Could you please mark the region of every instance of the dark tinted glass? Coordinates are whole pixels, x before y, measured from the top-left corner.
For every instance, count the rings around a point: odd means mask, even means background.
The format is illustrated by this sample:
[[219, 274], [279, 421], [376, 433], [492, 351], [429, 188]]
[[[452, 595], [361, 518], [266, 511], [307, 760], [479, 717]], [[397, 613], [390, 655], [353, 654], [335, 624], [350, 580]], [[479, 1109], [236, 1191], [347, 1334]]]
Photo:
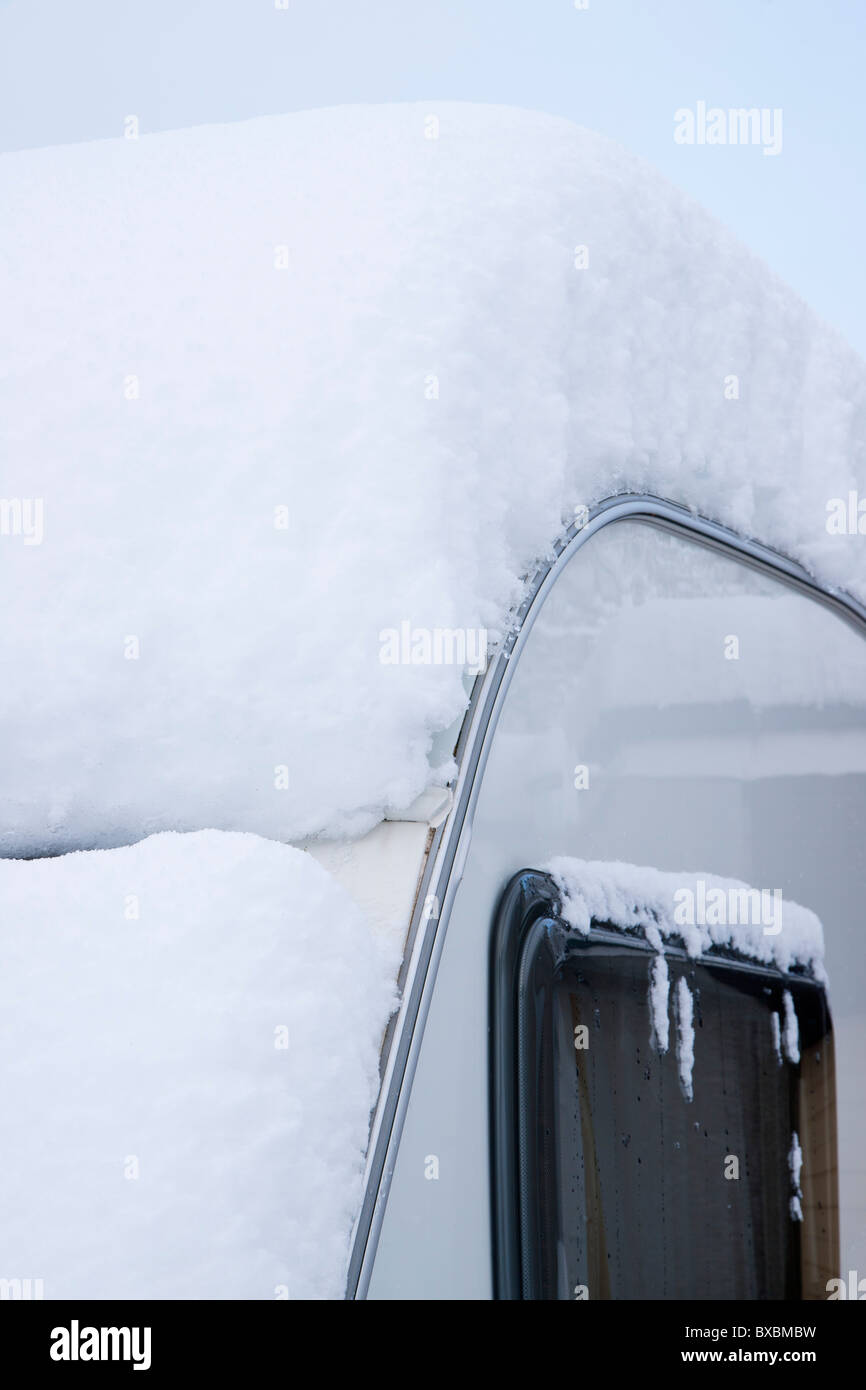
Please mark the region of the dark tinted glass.
[[[824, 991], [814, 982], [723, 959], [690, 960], [681, 953], [668, 951], [670, 1040], [665, 1053], [651, 1037], [650, 977], [656, 955], [641, 942], [603, 931], [581, 939], [544, 919], [530, 929], [521, 952], [518, 974], [517, 1082], [519, 1220], [523, 1297], [550, 1299], [790, 1299], [822, 1297], [838, 1260], [832, 1042]], [[785, 1047], [786, 992], [798, 1018], [799, 1048]], [[688, 986], [694, 1027], [683, 1017], [683, 1038], [679, 1038], [677, 998]]]

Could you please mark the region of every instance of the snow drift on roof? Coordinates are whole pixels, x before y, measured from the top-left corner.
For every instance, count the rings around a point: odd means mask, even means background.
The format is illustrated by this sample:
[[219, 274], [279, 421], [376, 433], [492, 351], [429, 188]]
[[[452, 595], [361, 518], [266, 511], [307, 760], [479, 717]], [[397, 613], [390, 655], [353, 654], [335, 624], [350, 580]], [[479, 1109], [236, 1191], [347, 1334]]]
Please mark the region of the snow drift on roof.
[[382, 665], [379, 634], [390, 627], [500, 629], [526, 569], [547, 550], [573, 507], [625, 488], [668, 494], [783, 549], [866, 597], [866, 550], [861, 537], [828, 534], [826, 502], [866, 482], [866, 372], [860, 360], [702, 210], [621, 149], [564, 121], [509, 109], [440, 104], [332, 110], [4, 156], [0, 281], [6, 335], [0, 368], [3, 486], [2, 718], [5, 738], [0, 853], [125, 843], [157, 829], [242, 828], [285, 840], [359, 832], [412, 799], [428, 781], [430, 737], [459, 717], [467, 698], [457, 666]]
[[42, 1278], [45, 1298], [339, 1298], [343, 1291], [348, 1238], [359, 1195], [369, 1113], [376, 1091], [379, 1042], [392, 1002], [395, 961], [385, 956], [352, 902], [309, 855], [247, 834], [160, 834], [129, 848], [33, 861], [0, 861], [0, 1107], [2, 1274]]
[[681, 938], [688, 954], [697, 958], [712, 947], [727, 947], [748, 958], [788, 971], [795, 966], [803, 966], [817, 979], [825, 983], [823, 926], [814, 912], [783, 897], [777, 888], [756, 889], [739, 881], [705, 873], [670, 872], [618, 862], [585, 861], [560, 855], [542, 867], [553, 877], [561, 896], [563, 919], [579, 932], [588, 933], [591, 923], [610, 924], [623, 930], [641, 928], [650, 944], [660, 951], [669, 938]]

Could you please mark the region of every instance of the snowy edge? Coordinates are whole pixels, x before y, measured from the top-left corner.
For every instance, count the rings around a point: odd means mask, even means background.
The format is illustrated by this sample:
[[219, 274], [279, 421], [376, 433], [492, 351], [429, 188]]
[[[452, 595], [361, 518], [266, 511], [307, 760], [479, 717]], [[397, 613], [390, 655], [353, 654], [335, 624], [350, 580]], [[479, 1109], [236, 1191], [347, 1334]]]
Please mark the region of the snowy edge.
[[[558, 855], [541, 867], [552, 877], [560, 894], [562, 917], [569, 926], [586, 935], [592, 922], [606, 923], [623, 930], [642, 929], [650, 945], [660, 952], [672, 937], [682, 941], [689, 957], [698, 958], [713, 947], [725, 947], [760, 963], [777, 966], [783, 973], [800, 966], [823, 984], [828, 983], [824, 963], [824, 935], [821, 922], [813, 911], [781, 896], [780, 889], [764, 890], [763, 906], [773, 911], [769, 921], [754, 920], [755, 912], [749, 912], [749, 920], [731, 920], [745, 903], [742, 894], [762, 893], [741, 881], [701, 872], [670, 872], [616, 861], [587, 861]], [[748, 903], [754, 908], [756, 900], [751, 896]]]

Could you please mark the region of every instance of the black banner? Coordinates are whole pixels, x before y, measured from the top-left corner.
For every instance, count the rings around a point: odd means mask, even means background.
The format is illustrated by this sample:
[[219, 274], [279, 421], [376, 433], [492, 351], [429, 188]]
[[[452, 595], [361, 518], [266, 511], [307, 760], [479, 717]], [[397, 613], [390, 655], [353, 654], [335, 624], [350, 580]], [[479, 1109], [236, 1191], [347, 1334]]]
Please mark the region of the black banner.
[[[395, 1374], [393, 1358], [407, 1334], [422, 1347], [425, 1372], [431, 1370], [431, 1346], [452, 1366], [457, 1344], [438, 1335], [446, 1329], [452, 1306], [404, 1303], [386, 1310], [386, 1322], [378, 1305], [200, 1302], [34, 1302], [0, 1301], [0, 1366], [5, 1373], [97, 1374], [100, 1368], [156, 1377], [194, 1372], [199, 1383], [272, 1366], [309, 1375], [310, 1361], [328, 1363], [329, 1375], [352, 1358], [360, 1371], [376, 1373], [376, 1358], [384, 1357], [383, 1374]], [[486, 1312], [471, 1304], [478, 1333], [497, 1332], [496, 1340], [483, 1342], [495, 1363], [523, 1324], [531, 1332], [539, 1315], [568, 1342], [558, 1343], [557, 1362], [565, 1351], [578, 1373], [582, 1359], [597, 1372], [600, 1361], [612, 1377], [633, 1371], [666, 1373], [670, 1368], [807, 1367], [825, 1378], [857, 1363], [866, 1330], [866, 1302], [846, 1298], [820, 1303], [723, 1304], [650, 1302], [590, 1303], [540, 1313], [528, 1308], [516, 1318], [512, 1304], [506, 1322], [499, 1324], [501, 1305]], [[431, 1317], [438, 1334], [431, 1338]]]

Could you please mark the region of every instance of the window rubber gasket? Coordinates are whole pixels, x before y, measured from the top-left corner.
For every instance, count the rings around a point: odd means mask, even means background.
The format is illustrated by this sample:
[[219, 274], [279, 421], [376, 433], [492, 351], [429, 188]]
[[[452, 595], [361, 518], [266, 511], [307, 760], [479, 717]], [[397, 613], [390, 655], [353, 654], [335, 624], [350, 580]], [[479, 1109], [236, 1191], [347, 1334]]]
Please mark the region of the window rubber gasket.
[[[520, 1033], [522, 1009], [522, 974], [527, 964], [527, 946], [543, 932], [557, 959], [565, 959], [574, 931], [563, 922], [561, 897], [554, 879], [546, 872], [524, 868], [511, 878], [497, 905], [490, 942], [489, 985], [489, 1081], [490, 1181], [494, 1300], [519, 1301], [537, 1298], [528, 1251], [535, 1239], [527, 1234], [531, 1218], [523, 1196], [524, 1148], [533, 1126], [527, 1121], [525, 1083], [520, 1056]], [[683, 946], [673, 941], [665, 943], [665, 956], [745, 972], [787, 987], [806, 984], [821, 991], [826, 1019], [830, 1020], [824, 988], [806, 971], [789, 971], [744, 957], [727, 949], [706, 951], [699, 957], [689, 957]], [[626, 931], [594, 920], [588, 933], [580, 941], [629, 948], [652, 957], [656, 952], [641, 932]]]

